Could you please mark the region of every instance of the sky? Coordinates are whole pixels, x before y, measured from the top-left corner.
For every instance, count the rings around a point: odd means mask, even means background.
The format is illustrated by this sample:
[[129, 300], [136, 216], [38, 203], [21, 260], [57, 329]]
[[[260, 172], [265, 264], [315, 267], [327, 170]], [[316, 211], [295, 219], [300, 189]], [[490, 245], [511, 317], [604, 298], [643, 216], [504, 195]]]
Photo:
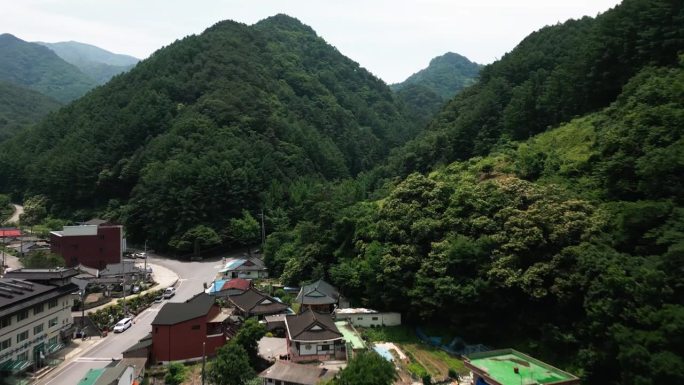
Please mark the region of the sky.
[[95, 45], [113, 52], [145, 58], [158, 49], [188, 35], [197, 34], [219, 21], [229, 19], [251, 24], [274, 14], [284, 13], [297, 18], [345, 55], [388, 83], [399, 82], [428, 65], [430, 59], [450, 51], [458, 53], [480, 64], [491, 63], [511, 50], [528, 34], [545, 26], [584, 16], [595, 16], [618, 4], [616, 0], [412, 0], [193, 0], [189, 1], [167, 0], [0, 0], [0, 33], [10, 33], [24, 40], [51, 42], [72, 40]]

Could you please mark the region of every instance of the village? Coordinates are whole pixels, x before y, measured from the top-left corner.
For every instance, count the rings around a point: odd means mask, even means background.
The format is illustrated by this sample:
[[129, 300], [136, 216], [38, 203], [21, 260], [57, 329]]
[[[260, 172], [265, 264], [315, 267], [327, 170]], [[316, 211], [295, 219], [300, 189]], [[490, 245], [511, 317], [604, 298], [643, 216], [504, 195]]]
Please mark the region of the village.
[[[357, 355], [372, 350], [396, 367], [396, 384], [475, 384], [479, 385], [538, 384], [579, 384], [578, 377], [512, 349], [495, 349], [479, 344], [469, 345], [460, 337], [448, 338], [433, 336], [416, 326], [402, 323], [402, 314], [388, 309], [369, 309], [356, 306], [335, 287], [320, 277], [310, 277], [310, 283], [299, 287], [286, 287], [270, 276], [259, 252], [250, 252], [189, 262], [200, 275], [194, 278], [183, 278], [171, 269], [164, 266], [164, 260], [145, 251], [127, 252], [123, 226], [96, 219], [50, 233], [50, 239], [39, 239], [25, 235], [17, 228], [0, 229], [4, 250], [16, 250], [11, 256], [17, 261], [38, 250], [48, 250], [63, 257], [68, 266], [55, 269], [4, 268], [0, 284], [0, 318], [2, 322], [0, 369], [5, 384], [25, 384], [77, 383], [81, 385], [164, 383], [164, 376], [172, 363], [183, 363], [188, 369], [184, 384], [206, 383], [201, 369], [248, 324], [263, 330], [257, 342], [259, 361], [266, 367], [258, 373], [259, 383], [274, 385], [290, 384], [313, 385], [331, 380]], [[92, 353], [106, 346], [114, 350], [111, 359]], [[187, 285], [191, 281], [203, 284]]]

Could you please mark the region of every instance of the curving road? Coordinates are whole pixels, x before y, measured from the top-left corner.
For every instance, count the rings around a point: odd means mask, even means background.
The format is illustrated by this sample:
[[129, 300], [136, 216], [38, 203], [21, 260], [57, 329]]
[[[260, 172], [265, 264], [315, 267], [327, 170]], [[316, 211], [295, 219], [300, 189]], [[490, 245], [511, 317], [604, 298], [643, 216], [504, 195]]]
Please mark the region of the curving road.
[[14, 212], [12, 216], [7, 220], [4, 223], [9, 224], [13, 223], [18, 224], [19, 218], [21, 214], [23, 214], [24, 210], [23, 206], [16, 204], [12, 204], [13, 207], [14, 205]]
[[[113, 358], [119, 360], [122, 356], [121, 352], [127, 349], [151, 331], [151, 323], [163, 304], [156, 304], [139, 314], [135, 319], [135, 324], [124, 333], [116, 334], [111, 334], [100, 342], [84, 350], [79, 357], [62, 364], [45, 377], [35, 384], [43, 385], [77, 384], [89, 369], [101, 368], [106, 366]], [[173, 260], [155, 255], [150, 255], [148, 261], [169, 268], [178, 274], [180, 278], [176, 286], [176, 295], [168, 301], [173, 302], [182, 302], [204, 290], [203, 282], [211, 282], [222, 266], [220, 258], [216, 258], [193, 262]]]

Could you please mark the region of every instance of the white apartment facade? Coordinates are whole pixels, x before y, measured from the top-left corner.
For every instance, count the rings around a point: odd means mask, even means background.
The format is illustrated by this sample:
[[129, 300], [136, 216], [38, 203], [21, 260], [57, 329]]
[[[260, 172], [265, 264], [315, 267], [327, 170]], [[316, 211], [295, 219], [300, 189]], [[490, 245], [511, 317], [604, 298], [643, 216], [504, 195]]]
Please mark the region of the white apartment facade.
[[73, 321], [71, 314], [72, 297], [71, 293], [78, 288], [74, 284], [58, 285], [48, 285], [21, 279], [5, 278], [0, 279], [0, 376], [12, 375], [30, 369], [35, 370], [46, 365], [48, 356], [56, 352], [64, 346], [62, 342], [67, 332], [72, 327]]

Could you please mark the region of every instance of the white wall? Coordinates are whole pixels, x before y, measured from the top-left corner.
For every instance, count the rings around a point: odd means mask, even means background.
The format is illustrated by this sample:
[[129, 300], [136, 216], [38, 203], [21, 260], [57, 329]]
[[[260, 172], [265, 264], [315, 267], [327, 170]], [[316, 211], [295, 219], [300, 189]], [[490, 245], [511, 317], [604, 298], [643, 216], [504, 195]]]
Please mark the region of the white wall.
[[354, 314], [346, 313], [340, 313], [336, 314], [336, 319], [341, 320], [347, 319], [355, 326], [366, 327], [389, 326], [396, 326], [401, 324], [401, 314], [396, 312], [388, 312], [384, 313], [358, 313]]
[[[0, 362], [4, 362], [8, 359], [14, 359], [18, 356], [28, 352], [28, 357], [31, 362], [33, 359], [33, 347], [41, 343], [48, 344], [51, 338], [59, 335], [61, 330], [73, 323], [71, 308], [71, 299], [70, 294], [65, 294], [57, 299], [57, 307], [49, 308], [48, 301], [43, 302], [43, 311], [36, 314], [33, 305], [27, 308], [28, 314], [28, 318], [18, 321], [18, 316], [16, 312], [10, 316], [12, 320], [11, 325], [4, 328], [0, 329], [0, 342], [10, 337], [11, 341], [10, 348], [0, 351]], [[17, 343], [16, 336], [24, 331], [28, 331], [28, 339]], [[34, 328], [39, 325], [43, 325], [42, 331], [35, 335]], [[57, 317], [57, 323], [49, 328], [49, 321]]]

